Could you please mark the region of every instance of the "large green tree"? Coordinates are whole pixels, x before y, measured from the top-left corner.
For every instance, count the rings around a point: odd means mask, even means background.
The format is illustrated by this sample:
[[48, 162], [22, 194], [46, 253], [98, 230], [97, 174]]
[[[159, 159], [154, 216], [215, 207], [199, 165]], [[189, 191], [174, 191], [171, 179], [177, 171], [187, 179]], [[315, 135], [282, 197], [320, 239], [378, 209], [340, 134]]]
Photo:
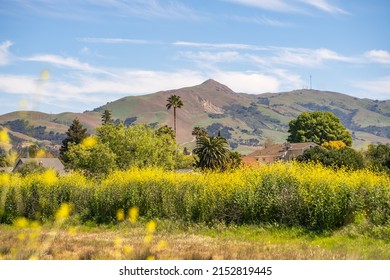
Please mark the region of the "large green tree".
[[127, 127], [122, 124], [115, 125], [111, 124], [108, 124], [97, 128], [97, 135], [100, 142], [107, 145], [116, 156], [116, 167], [123, 170], [132, 167], [140, 167], [157, 166], [168, 169], [174, 169], [176, 164], [177, 147], [176, 142], [169, 130], [159, 129], [157, 133], [147, 125], [139, 124]]
[[167, 102], [166, 106], [167, 110], [171, 110], [169, 109], [173, 108], [174, 116], [174, 127], [175, 135], [177, 131], [176, 120], [177, 116], [176, 109], [184, 106], [183, 101], [182, 101], [180, 96], [175, 95], [171, 95], [167, 100]]
[[351, 134], [341, 123], [339, 118], [330, 112], [315, 111], [313, 112], [305, 112], [300, 114], [297, 118], [290, 121], [288, 131], [290, 134], [287, 140], [292, 143], [307, 142], [313, 142], [319, 145], [329, 141], [335, 141], [339, 140], [343, 142], [348, 146], [352, 146], [352, 138]]
[[68, 160], [67, 156], [65, 154], [68, 150], [69, 146], [71, 143], [75, 144], [79, 144], [90, 135], [87, 133], [87, 129], [83, 127], [78, 118], [75, 118], [66, 133], [67, 137], [63, 140], [62, 145], [60, 149], [60, 157], [62, 161], [67, 162]]
[[193, 152], [198, 158], [196, 162], [196, 166], [203, 170], [211, 169], [209, 170], [224, 170], [227, 166], [229, 162], [231, 154], [228, 148], [228, 144], [226, 139], [222, 137], [215, 137], [199, 136], [196, 142], [196, 146]]

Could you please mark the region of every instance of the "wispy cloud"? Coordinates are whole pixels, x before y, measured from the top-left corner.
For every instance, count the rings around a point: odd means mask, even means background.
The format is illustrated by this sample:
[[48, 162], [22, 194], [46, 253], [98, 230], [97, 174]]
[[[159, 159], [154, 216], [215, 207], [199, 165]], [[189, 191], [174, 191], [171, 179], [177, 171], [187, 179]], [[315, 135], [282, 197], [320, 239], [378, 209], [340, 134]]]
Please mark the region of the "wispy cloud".
[[276, 27], [289, 27], [287, 28], [295, 27], [295, 24], [288, 22], [274, 19], [264, 16], [249, 17], [237, 16], [230, 16], [229, 18], [235, 21], [246, 23], [256, 24], [269, 26]]
[[297, 12], [298, 10], [293, 5], [289, 4], [288, 4], [283, 0], [225, 0], [225, 1], [234, 3], [258, 8], [268, 10], [282, 12]]
[[280, 12], [295, 13], [306, 13], [308, 6], [327, 13], [334, 14], [349, 14], [348, 12], [336, 6], [332, 5], [326, 0], [298, 0], [294, 1], [280, 0], [223, 0], [225, 1], [237, 4], [253, 7], [265, 10]]
[[110, 73], [102, 69], [98, 68], [92, 66], [87, 63], [80, 62], [78, 59], [70, 57], [64, 57], [56, 55], [46, 54], [42, 54], [40, 55], [35, 55], [27, 58], [23, 58], [23, 60], [28, 61], [40, 62], [47, 63], [54, 65], [54, 66], [68, 68], [81, 71], [96, 73], [103, 73], [108, 74]]
[[130, 15], [145, 18], [151, 18], [174, 19], [199, 19], [200, 17], [197, 12], [193, 10], [179, 1], [153, 0], [146, 1], [142, 0], [134, 0], [130, 1], [118, 0], [102, 0], [98, 2], [95, 2], [97, 5], [104, 6], [108, 8], [112, 8], [121, 15], [126, 16]]
[[325, 12], [333, 14], [349, 14], [348, 12], [342, 9], [331, 4], [324, 0], [299, 0], [302, 2], [306, 4], [314, 7]]
[[245, 44], [227, 43], [210, 43], [198, 42], [182, 41], [178, 41], [173, 43], [173, 45], [178, 46], [189, 47], [193, 47], [211, 49], [228, 49], [247, 50], [265, 50], [266, 48], [259, 46]]
[[[213, 52], [182, 52], [182, 54], [189, 58], [205, 59], [206, 60], [219, 62], [221, 58], [229, 54], [226, 58], [237, 60], [253, 60], [258, 63], [279, 64], [284, 64], [309, 67], [316, 67], [320, 66], [327, 61], [336, 61], [348, 63], [357, 63], [361, 61], [361, 58], [346, 56], [325, 48], [313, 49], [264, 46], [249, 45], [243, 44], [222, 43], [218, 44], [211, 43], [185, 42], [175, 42], [174, 45], [195, 48], [204, 49], [233, 50], [237, 52]], [[256, 55], [249, 52], [251, 51], [261, 55]]]
[[77, 40], [81, 42], [92, 43], [114, 44], [158, 44], [161, 42], [157, 41], [152, 41], [136, 39], [124, 38], [99, 38], [87, 37], [85, 38], [78, 38]]
[[9, 49], [13, 44], [12, 42], [7, 40], [1, 44], [0, 45], [0, 66], [9, 64], [11, 60], [12, 55], [11, 54], [9, 50]]
[[345, 56], [337, 53], [331, 50], [324, 48], [316, 49], [290, 48], [275, 48], [276, 54], [270, 59], [275, 63], [280, 64], [284, 64], [297, 65], [309, 67], [317, 67], [322, 65], [326, 61], [334, 61], [350, 63], [358, 62], [358, 59], [354, 57]]
[[370, 61], [375, 62], [383, 64], [390, 64], [390, 52], [383, 50], [371, 50], [367, 52], [363, 55]]
[[81, 20], [79, 21], [101, 19], [102, 16], [117, 17], [138, 17], [148, 19], [184, 19], [189, 20], [200, 19], [201, 17], [198, 13], [187, 6], [180, 1], [172, 0], [134, 0], [130, 1], [122, 0], [105, 0], [93, 1], [89, 0], [83, 1], [71, 1], [71, 5], [68, 0], [58, 0], [54, 1], [42, 0], [31, 0], [27, 1], [21, 0], [13, 0], [23, 11], [49, 17], [71, 20]]

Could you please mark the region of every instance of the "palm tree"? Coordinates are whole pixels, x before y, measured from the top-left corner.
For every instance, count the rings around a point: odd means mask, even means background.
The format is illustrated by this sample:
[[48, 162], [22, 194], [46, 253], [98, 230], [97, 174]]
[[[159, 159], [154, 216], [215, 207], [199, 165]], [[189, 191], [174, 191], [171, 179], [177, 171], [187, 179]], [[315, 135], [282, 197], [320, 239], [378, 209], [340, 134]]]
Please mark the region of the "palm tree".
[[194, 127], [192, 131], [192, 135], [196, 137], [197, 138], [201, 137], [202, 136], [207, 136], [208, 134], [206, 130], [206, 129], [196, 126], [198, 127]]
[[175, 95], [171, 95], [167, 100], [168, 103], [166, 105], [167, 110], [173, 108], [174, 114], [174, 131], [176, 135], [176, 108], [180, 108], [184, 105], [180, 97], [180, 96]]
[[222, 137], [214, 137], [200, 136], [196, 142], [196, 146], [193, 152], [198, 156], [197, 167], [202, 168], [200, 169], [223, 170], [229, 161], [230, 157], [230, 151], [228, 148], [228, 144], [226, 139]]

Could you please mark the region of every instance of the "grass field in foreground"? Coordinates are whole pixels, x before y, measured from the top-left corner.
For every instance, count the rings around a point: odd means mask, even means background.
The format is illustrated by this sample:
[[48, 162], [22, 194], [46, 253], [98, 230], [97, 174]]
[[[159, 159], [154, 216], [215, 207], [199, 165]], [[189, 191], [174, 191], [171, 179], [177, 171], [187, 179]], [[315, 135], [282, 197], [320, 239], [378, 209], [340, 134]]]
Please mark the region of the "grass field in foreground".
[[143, 222], [132, 224], [127, 221], [114, 226], [102, 225], [98, 226], [94, 225], [46, 224], [42, 226], [32, 223], [24, 228], [14, 225], [0, 225], [0, 259], [31, 259], [62, 260], [97, 259], [102, 260], [125, 259], [190, 260], [255, 260], [260, 259], [283, 260], [330, 260], [334, 259], [339, 260], [349, 259], [351, 260], [390, 259], [390, 242], [388, 237], [389, 229], [381, 228], [364, 229], [364, 225], [355, 225], [327, 233], [318, 233], [308, 232], [300, 228], [287, 228], [274, 225], [270, 226], [236, 226], [216, 225], [212, 227], [196, 224], [185, 224], [171, 221]]

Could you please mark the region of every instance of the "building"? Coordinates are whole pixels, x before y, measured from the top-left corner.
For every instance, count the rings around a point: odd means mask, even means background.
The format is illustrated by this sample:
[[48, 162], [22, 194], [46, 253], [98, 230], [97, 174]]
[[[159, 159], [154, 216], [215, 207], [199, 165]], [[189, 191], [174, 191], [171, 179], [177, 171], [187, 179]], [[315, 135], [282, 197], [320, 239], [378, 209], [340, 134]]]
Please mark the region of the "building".
[[306, 142], [304, 143], [294, 143], [274, 144], [267, 147], [263, 149], [258, 150], [242, 158], [242, 163], [248, 165], [264, 164], [268, 164], [273, 163], [279, 161], [288, 161], [302, 154], [306, 150], [318, 145], [313, 142]]
[[31, 162], [35, 162], [36, 164], [45, 168], [50, 168], [56, 170], [60, 175], [65, 174], [65, 171], [64, 166], [61, 161], [57, 158], [20, 158], [17, 162], [13, 170], [13, 172], [14, 172], [24, 164]]

